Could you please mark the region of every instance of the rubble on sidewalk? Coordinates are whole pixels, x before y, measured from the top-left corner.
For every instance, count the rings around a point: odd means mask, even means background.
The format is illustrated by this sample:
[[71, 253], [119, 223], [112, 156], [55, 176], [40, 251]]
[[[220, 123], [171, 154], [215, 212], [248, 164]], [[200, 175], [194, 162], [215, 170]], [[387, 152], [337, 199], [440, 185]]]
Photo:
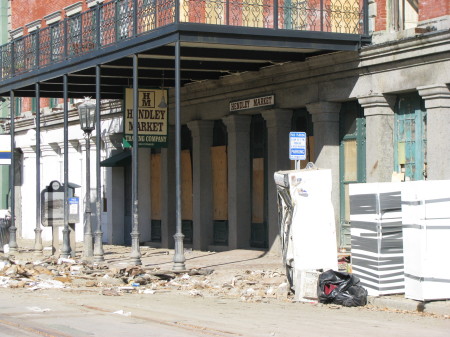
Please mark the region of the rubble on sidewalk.
[[132, 266], [119, 267], [106, 264], [90, 264], [81, 260], [71, 259], [63, 259], [50, 256], [34, 261], [23, 261], [14, 258], [0, 257], [0, 287], [13, 288], [27, 288], [34, 290], [49, 288], [98, 288], [101, 295], [108, 296], [120, 296], [132, 293], [147, 294], [151, 295], [160, 292], [180, 292], [192, 296], [216, 296], [230, 298], [238, 298], [242, 301], [251, 302], [269, 301], [271, 299], [288, 300], [288, 287], [285, 274], [281, 271], [253, 270], [236, 270], [232, 273], [224, 270], [217, 271], [209, 268], [189, 270], [183, 273], [177, 273], [157, 267]]

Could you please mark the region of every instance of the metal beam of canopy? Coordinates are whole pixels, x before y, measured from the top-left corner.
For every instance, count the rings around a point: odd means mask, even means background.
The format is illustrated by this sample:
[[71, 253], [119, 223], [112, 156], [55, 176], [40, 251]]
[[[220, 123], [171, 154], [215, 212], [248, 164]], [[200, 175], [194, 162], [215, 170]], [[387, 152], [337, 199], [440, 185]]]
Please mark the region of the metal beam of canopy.
[[181, 111], [180, 107], [181, 103], [180, 76], [180, 42], [177, 40], [175, 50], [175, 71], [176, 75], [175, 94], [175, 165], [176, 195], [176, 232], [174, 236], [175, 244], [175, 252], [173, 260], [173, 271], [181, 271], [186, 270], [183, 243], [184, 236], [182, 232], [181, 209]]
[[68, 169], [68, 163], [69, 165], [68, 156], [68, 129], [69, 125], [68, 120], [68, 77], [66, 73], [63, 77], [64, 81], [63, 86], [63, 94], [64, 100], [63, 104], [64, 124], [64, 220], [63, 239], [63, 243], [61, 251], [61, 257], [65, 258], [69, 258], [71, 254], [70, 239], [70, 235], [68, 207], [68, 190], [69, 186]]
[[132, 227], [131, 238], [132, 244], [130, 257], [135, 265], [142, 265], [139, 243], [140, 233], [139, 234], [138, 213], [138, 127], [137, 129], [138, 121], [138, 55], [134, 53], [133, 58], [133, 135], [132, 158]]
[[38, 81], [35, 85], [36, 97], [35, 95], [36, 105], [36, 220], [35, 237], [34, 252], [39, 255], [43, 253], [42, 235], [42, 231], [40, 223], [40, 212], [41, 208], [40, 187], [41, 183], [40, 176], [40, 159], [41, 155], [40, 142], [41, 133], [40, 128], [40, 84]]
[[104, 253], [102, 239], [103, 235], [101, 223], [102, 223], [101, 212], [101, 170], [100, 166], [101, 152], [101, 85], [101, 70], [99, 65], [96, 65], [95, 70], [96, 68], [96, 113], [96, 159], [96, 206], [97, 228], [94, 234], [94, 262], [100, 263], [104, 261]]
[[17, 228], [15, 225], [15, 143], [14, 139], [15, 133], [15, 100], [14, 91], [10, 91], [10, 123], [11, 145], [11, 151], [10, 176], [10, 206], [11, 224], [9, 229], [10, 235], [9, 244], [9, 248], [11, 252], [17, 252], [18, 248], [16, 237]]

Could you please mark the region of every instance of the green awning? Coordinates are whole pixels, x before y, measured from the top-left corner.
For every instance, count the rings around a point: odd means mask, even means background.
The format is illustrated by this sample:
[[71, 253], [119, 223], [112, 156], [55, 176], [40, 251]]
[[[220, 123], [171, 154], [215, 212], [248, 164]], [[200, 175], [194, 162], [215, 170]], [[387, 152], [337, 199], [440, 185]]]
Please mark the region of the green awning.
[[124, 151], [120, 153], [119, 153], [108, 158], [100, 162], [100, 166], [103, 167], [119, 167], [129, 165], [131, 162], [131, 152], [129, 151]]

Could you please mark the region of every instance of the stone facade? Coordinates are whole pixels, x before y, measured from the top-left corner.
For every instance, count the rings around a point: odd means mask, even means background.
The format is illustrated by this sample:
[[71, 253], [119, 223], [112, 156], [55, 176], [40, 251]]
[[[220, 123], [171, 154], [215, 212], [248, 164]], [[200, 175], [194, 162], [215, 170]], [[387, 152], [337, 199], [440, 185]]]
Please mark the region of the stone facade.
[[[450, 179], [450, 142], [447, 138], [450, 130], [450, 34], [446, 19], [449, 13], [445, 10], [438, 29], [378, 34], [374, 39], [375, 43], [356, 52], [337, 52], [308, 58], [304, 61], [273, 65], [259, 71], [228, 75], [214, 81], [204, 81], [181, 88], [181, 121], [191, 133], [192, 187], [192, 224], [193, 238], [191, 246], [195, 249], [232, 249], [252, 246], [255, 222], [265, 228], [266, 248], [279, 253], [277, 204], [273, 175], [275, 171], [292, 168], [288, 155], [288, 133], [293, 130], [293, 117], [301, 108], [311, 115], [314, 139], [313, 160], [318, 167], [332, 169], [333, 186], [332, 197], [338, 233], [342, 224], [341, 160], [342, 142], [341, 124], [342, 106], [349, 102], [355, 102], [364, 110], [366, 151], [365, 160], [366, 175], [364, 181], [371, 182], [390, 181], [396, 168], [396, 119], [398, 115], [398, 98], [405, 93], [413, 93], [419, 96], [426, 110], [426, 148], [423, 152], [427, 179]], [[161, 238], [156, 242], [152, 240], [151, 210], [155, 202], [150, 196], [152, 171], [150, 161], [155, 152], [148, 149], [139, 149], [139, 219], [140, 241], [157, 246], [172, 247], [175, 228], [174, 142], [170, 141], [168, 148], [160, 150], [160, 172]], [[123, 244], [128, 234], [127, 193], [127, 167], [102, 168], [102, 225], [104, 243]], [[216, 121], [224, 122], [227, 136], [227, 225], [228, 245], [218, 246], [214, 241], [213, 201], [214, 196], [211, 148], [214, 143]], [[32, 118], [17, 121], [17, 147], [23, 151], [22, 185], [18, 207], [22, 207], [21, 234], [26, 239], [34, 238], [35, 219], [34, 204], [34, 146]], [[46, 128], [42, 135], [42, 185], [62, 176], [62, 114], [57, 110], [49, 110], [41, 117]], [[112, 107], [105, 103], [102, 127], [102, 160], [121, 151], [122, 116], [119, 105]], [[85, 150], [83, 136], [73, 109], [69, 131], [70, 181], [81, 185], [85, 178], [84, 166]], [[273, 106], [230, 112], [230, 102], [273, 94], [276, 102]], [[255, 118], [259, 116], [265, 139], [264, 156], [255, 157], [254, 143], [251, 139]], [[254, 220], [255, 178], [259, 173], [263, 186], [262, 220]], [[172, 90], [169, 102], [171, 124], [174, 125], [174, 98]], [[82, 224], [77, 224], [77, 240], [82, 240]], [[52, 233], [46, 228], [43, 233], [43, 239], [48, 240]], [[256, 163], [262, 163], [260, 172], [255, 170]], [[95, 202], [97, 196], [92, 192], [91, 201]], [[387, 5], [380, 0], [378, 7]], [[174, 129], [168, 138], [173, 140]], [[85, 195], [82, 187], [78, 195]]]

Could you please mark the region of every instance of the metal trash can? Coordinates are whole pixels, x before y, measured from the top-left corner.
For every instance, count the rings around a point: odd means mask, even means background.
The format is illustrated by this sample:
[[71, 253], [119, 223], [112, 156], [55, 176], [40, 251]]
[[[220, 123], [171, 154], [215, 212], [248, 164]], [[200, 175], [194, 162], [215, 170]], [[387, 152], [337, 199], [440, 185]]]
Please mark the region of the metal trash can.
[[3, 249], [4, 245], [9, 243], [10, 235], [9, 229], [11, 225], [11, 219], [6, 217], [4, 218], [0, 218], [0, 250], [3, 251]]

